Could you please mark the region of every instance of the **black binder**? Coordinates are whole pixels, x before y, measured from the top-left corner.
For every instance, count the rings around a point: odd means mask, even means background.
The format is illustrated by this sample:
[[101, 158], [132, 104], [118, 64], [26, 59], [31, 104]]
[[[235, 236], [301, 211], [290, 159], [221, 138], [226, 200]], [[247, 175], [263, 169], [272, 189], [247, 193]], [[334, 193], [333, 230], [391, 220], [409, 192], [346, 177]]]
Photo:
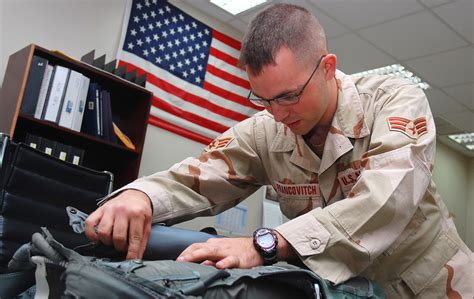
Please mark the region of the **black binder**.
[[47, 59], [34, 55], [32, 59], [28, 76], [27, 84], [25, 89], [25, 93], [23, 97], [21, 108], [21, 113], [33, 116], [35, 113], [36, 106], [38, 99], [43, 79], [48, 61]]
[[112, 116], [112, 112], [111, 101], [110, 96], [111, 98], [110, 92], [103, 90], [102, 93], [102, 105], [103, 109], [102, 109], [103, 131], [103, 136], [105, 140], [115, 143], [117, 142], [117, 139], [114, 133]]
[[101, 86], [97, 83], [90, 83], [86, 102], [82, 124], [81, 128], [81, 132], [88, 134], [92, 136], [101, 137], [100, 132], [100, 114], [99, 116], [100, 111], [101, 91]]

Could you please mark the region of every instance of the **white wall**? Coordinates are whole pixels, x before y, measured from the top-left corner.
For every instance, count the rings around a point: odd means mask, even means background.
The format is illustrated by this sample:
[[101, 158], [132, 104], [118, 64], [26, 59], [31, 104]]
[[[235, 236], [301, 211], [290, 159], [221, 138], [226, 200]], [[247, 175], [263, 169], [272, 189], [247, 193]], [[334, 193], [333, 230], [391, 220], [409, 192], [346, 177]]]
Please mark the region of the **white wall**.
[[9, 55], [30, 44], [34, 43], [51, 50], [60, 50], [77, 59], [96, 48], [96, 57], [106, 53], [109, 62], [115, 57], [118, 47], [119, 40], [126, 0], [82, 0], [78, 1], [72, 0], [0, 0], [0, 81], [3, 81], [4, 73]]
[[[451, 214], [453, 215], [456, 226], [460, 235], [468, 244], [471, 249], [474, 248], [474, 244], [472, 239], [472, 220], [470, 216], [474, 214], [472, 207], [474, 194], [472, 188], [474, 184], [473, 175], [473, 159], [469, 159], [443, 144], [438, 141], [435, 167], [433, 176], [439, 191]], [[469, 238], [471, 242], [467, 242]]]
[[466, 229], [464, 239], [471, 250], [474, 250], [474, 216], [473, 218], [474, 212], [474, 158], [471, 158], [469, 162], [467, 163], [469, 168], [468, 194], [466, 206]]
[[[126, 0], [0, 0], [0, 82], [2, 82], [9, 55], [31, 43], [35, 43], [48, 49], [58, 49], [77, 59], [92, 49], [96, 49], [96, 57], [106, 53], [108, 62], [115, 57], [118, 46]], [[462, 236], [467, 242], [471, 249], [474, 248], [474, 216], [474, 159], [468, 159], [439, 143], [434, 175], [441, 193], [449, 209], [455, 216], [454, 220]], [[201, 151], [204, 145], [177, 136], [153, 126], [149, 126], [139, 175], [146, 175], [168, 167], [175, 162], [189, 156], [197, 156]], [[237, 39], [241, 38], [241, 33], [187, 6], [179, 1], [169, 1], [202, 21]], [[245, 202], [249, 212], [247, 233], [261, 225], [261, 206], [262, 192], [259, 191]], [[196, 220], [183, 225], [187, 227], [199, 228], [213, 224], [213, 218]]]

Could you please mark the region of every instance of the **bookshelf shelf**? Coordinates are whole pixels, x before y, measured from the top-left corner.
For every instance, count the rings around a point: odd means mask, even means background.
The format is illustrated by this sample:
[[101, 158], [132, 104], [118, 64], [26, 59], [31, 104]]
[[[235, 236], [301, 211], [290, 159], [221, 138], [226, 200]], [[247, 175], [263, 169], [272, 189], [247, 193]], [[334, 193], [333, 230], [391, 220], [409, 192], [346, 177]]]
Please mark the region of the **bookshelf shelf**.
[[[44, 137], [85, 150], [83, 166], [97, 170], [106, 170], [114, 173], [114, 190], [137, 178], [142, 154], [151, 102], [152, 93], [143, 88], [117, 76], [71, 58], [59, 52], [53, 51], [32, 44], [10, 55], [5, 75], [0, 100], [0, 131], [9, 134], [14, 142], [24, 142], [27, 133]], [[51, 64], [63, 66], [87, 76], [91, 81], [99, 84], [110, 93], [113, 120], [122, 131], [128, 136], [135, 146], [134, 150], [128, 148], [124, 145], [79, 132], [60, 126], [56, 123], [38, 119], [21, 113], [21, 106], [27, 82], [30, 66], [34, 55], [46, 58]]]
[[[27, 133], [38, 131], [47, 133], [38, 135], [52, 135], [47, 132], [49, 131], [55, 134], [59, 131], [63, 134], [68, 135], [72, 135], [69, 137], [77, 139], [81, 144], [87, 144], [88, 142], [100, 144], [104, 147], [110, 147], [110, 150], [116, 150], [120, 151], [129, 152], [133, 154], [141, 154], [137, 149], [130, 149], [123, 145], [115, 143], [93, 136], [75, 131], [71, 129], [59, 126], [55, 123], [48, 121], [37, 119], [34, 117], [28, 115], [24, 115], [20, 114], [17, 121], [17, 125], [25, 126], [25, 129], [19, 130], [19, 132], [29, 132]], [[39, 131], [38, 128], [42, 128]]]

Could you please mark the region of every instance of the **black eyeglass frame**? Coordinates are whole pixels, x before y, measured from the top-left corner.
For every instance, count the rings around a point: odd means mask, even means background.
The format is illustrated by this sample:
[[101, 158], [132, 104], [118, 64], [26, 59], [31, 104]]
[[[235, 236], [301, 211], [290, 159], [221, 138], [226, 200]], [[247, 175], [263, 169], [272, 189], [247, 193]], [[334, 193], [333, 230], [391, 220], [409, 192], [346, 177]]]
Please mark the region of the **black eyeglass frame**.
[[291, 94], [286, 96], [278, 97], [270, 99], [256, 98], [251, 98], [252, 90], [248, 93], [247, 99], [255, 105], [261, 107], [270, 107], [270, 102], [275, 101], [279, 105], [283, 106], [287, 106], [292, 105], [298, 103], [306, 87], [309, 83], [319, 67], [323, 59], [327, 55], [322, 55], [319, 59], [317, 63], [315, 68], [308, 79], [304, 84], [299, 91], [294, 94]]

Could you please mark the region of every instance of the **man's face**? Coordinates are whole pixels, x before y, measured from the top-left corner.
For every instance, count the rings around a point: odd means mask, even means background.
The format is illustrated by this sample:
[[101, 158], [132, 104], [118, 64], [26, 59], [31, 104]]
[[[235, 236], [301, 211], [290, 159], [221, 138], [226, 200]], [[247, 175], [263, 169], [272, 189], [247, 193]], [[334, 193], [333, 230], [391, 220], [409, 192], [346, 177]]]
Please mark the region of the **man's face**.
[[[328, 89], [323, 72], [324, 58], [319, 68], [315, 73], [305, 88], [298, 102], [295, 104], [288, 106], [279, 105], [274, 101], [266, 108], [274, 117], [277, 122], [281, 122], [287, 126], [294, 134], [301, 135], [305, 135], [312, 129], [319, 124], [328, 107], [330, 98]], [[261, 73], [256, 76], [247, 71], [253, 94], [265, 99], [271, 99], [278, 97], [296, 93], [300, 90], [307, 81], [316, 66], [317, 61], [319, 57], [314, 56], [314, 65], [302, 66], [296, 59], [291, 51], [286, 48], [282, 48], [277, 53], [275, 57], [275, 65], [268, 65], [264, 66]]]

